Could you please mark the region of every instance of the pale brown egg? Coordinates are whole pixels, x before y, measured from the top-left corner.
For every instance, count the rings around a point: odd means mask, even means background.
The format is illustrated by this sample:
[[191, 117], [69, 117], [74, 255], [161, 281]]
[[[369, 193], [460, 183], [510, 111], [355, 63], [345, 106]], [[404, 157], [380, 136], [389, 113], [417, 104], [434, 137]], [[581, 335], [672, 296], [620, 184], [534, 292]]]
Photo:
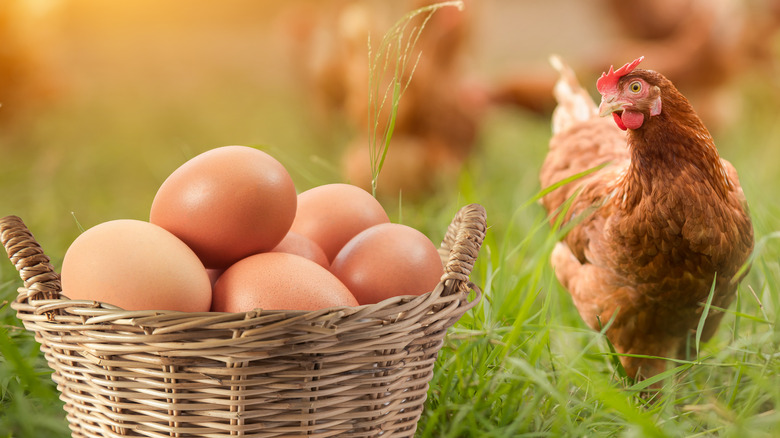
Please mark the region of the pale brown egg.
[[331, 263], [340, 250], [349, 240], [362, 231], [374, 225], [389, 222], [389, 218], [380, 203], [368, 192], [356, 186], [338, 183], [318, 186], [298, 194], [298, 203], [296, 216], [290, 230], [308, 237], [321, 247]]
[[226, 146], [207, 151], [191, 159], [178, 168], [163, 182], [153, 201], [150, 214], [150, 221], [170, 231], [190, 246], [201, 259], [207, 268], [225, 268], [235, 262], [252, 254], [272, 249], [281, 241], [288, 231], [295, 215], [297, 199], [295, 188], [291, 177], [282, 164], [265, 152], [247, 146]]
[[205, 268], [195, 253], [177, 237], [159, 226], [143, 221], [125, 219], [106, 222], [90, 228], [77, 237], [67, 250], [62, 264], [61, 277], [63, 294], [71, 299], [100, 301], [121, 307], [126, 310], [175, 310], [193, 312], [209, 311], [211, 300], [211, 284]]
[[363, 231], [348, 242], [332, 262], [331, 270], [347, 287], [361, 304], [373, 304], [394, 296], [405, 295], [419, 295], [433, 290], [443, 274], [443, 268], [440, 256], [436, 247], [423, 233], [411, 227], [400, 224], [387, 223], [374, 226]]
[[337, 306], [357, 306], [357, 301], [347, 288], [329, 271], [311, 260], [297, 255], [279, 252], [269, 252], [254, 255], [246, 258], [229, 267], [217, 280], [212, 302], [212, 311], [223, 312], [243, 312], [255, 309], [278, 310], [304, 310], [308, 311]]
[[280, 252], [299, 255], [310, 260], [314, 261], [325, 268], [329, 268], [329, 261], [323, 250], [312, 240], [298, 233], [290, 231], [278, 245], [270, 251], [275, 252]]

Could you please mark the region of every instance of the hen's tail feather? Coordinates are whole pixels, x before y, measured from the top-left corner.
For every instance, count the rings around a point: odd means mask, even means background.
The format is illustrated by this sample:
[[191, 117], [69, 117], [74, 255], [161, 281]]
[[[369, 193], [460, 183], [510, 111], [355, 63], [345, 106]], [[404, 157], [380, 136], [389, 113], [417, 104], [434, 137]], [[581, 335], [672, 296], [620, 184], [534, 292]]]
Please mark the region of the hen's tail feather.
[[552, 118], [552, 130], [554, 135], [564, 131], [577, 122], [585, 121], [598, 116], [598, 109], [595, 103], [587, 91], [581, 87], [573, 70], [558, 55], [552, 55], [549, 60], [550, 64], [559, 72], [560, 76], [553, 89], [553, 94], [558, 104], [553, 113]]

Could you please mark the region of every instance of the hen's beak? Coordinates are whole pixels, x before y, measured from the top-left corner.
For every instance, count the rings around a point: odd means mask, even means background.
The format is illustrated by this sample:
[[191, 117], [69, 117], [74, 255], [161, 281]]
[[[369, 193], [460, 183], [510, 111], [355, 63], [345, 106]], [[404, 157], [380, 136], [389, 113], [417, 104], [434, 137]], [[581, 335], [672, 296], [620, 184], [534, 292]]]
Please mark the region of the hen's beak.
[[617, 111], [622, 111], [628, 103], [624, 101], [617, 100], [617, 97], [609, 97], [603, 96], [599, 108], [599, 116], [602, 117], [606, 116]]

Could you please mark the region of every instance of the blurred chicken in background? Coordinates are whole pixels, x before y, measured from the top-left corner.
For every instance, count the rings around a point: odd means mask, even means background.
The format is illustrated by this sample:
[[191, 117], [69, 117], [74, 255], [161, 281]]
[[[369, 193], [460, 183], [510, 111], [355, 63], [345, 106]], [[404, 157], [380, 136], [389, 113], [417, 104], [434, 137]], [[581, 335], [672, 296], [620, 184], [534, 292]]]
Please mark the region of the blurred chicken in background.
[[[780, 27], [780, 1], [774, 0], [740, 1], [732, 0], [703, 1], [699, 0], [645, 0], [630, 2], [615, 0], [604, 0], [606, 5], [615, 17], [624, 40], [618, 42], [610, 56], [617, 54], [622, 59], [629, 59], [633, 53], [641, 53], [650, 59], [657, 59], [656, 67], [685, 92], [702, 118], [711, 124], [730, 123], [738, 115], [739, 97], [733, 86], [740, 76], [754, 69], [777, 72], [777, 61], [771, 51]], [[596, 60], [596, 64], [607, 65], [607, 56], [601, 60]]]
[[[606, 65], [617, 59], [629, 59], [639, 53], [656, 60], [655, 65], [686, 94], [704, 121], [711, 126], [726, 126], [740, 115], [740, 94], [735, 84], [747, 74], [758, 71], [774, 77], [778, 71], [777, 54], [780, 25], [780, 0], [661, 0], [602, 0], [582, 7], [599, 9], [594, 13], [600, 21], [591, 25], [604, 31], [606, 38], [598, 41], [597, 56], [589, 52], [570, 58], [578, 74], [587, 81], [595, 80]], [[548, 118], [555, 105], [550, 92], [557, 78], [552, 71], [523, 67], [516, 73], [496, 71], [490, 80], [474, 80], [475, 72], [467, 71], [465, 60], [471, 60], [474, 37], [494, 25], [491, 21], [495, 16], [480, 15], [480, 5], [470, 0], [463, 10], [443, 8], [436, 11], [421, 34], [418, 47], [422, 54], [409, 87], [401, 100], [398, 117], [385, 164], [379, 177], [378, 188], [382, 195], [412, 197], [430, 192], [442, 181], [451, 182], [474, 147], [482, 117], [489, 106], [517, 107]], [[306, 13], [296, 12], [297, 62], [302, 81], [309, 84], [318, 106], [329, 122], [336, 116], [345, 118], [355, 138], [343, 157], [344, 179], [368, 189], [371, 180], [368, 139], [368, 75], [367, 36], [371, 34], [373, 50], [377, 47], [384, 33], [392, 24], [391, 18], [434, 1], [414, 0], [398, 3], [341, 0], [336, 7], [307, 4]], [[519, 52], [534, 46], [533, 37], [519, 29], [511, 32]], [[505, 1], [493, 1], [494, 14], [505, 9]], [[554, 23], [554, 17], [542, 16], [537, 20]], [[583, 42], [593, 35], [581, 35]], [[483, 66], [476, 73], [485, 74]]]
[[[475, 144], [479, 127], [479, 121], [486, 104], [486, 93], [483, 87], [466, 74], [463, 61], [468, 43], [473, 4], [469, 3], [463, 10], [452, 7], [441, 8], [434, 12], [422, 31], [406, 71], [402, 72], [402, 82], [413, 76], [401, 99], [387, 157], [378, 179], [377, 195], [382, 197], [412, 199], [434, 190], [441, 183], [452, 182]], [[343, 4], [335, 15], [324, 15], [325, 22], [332, 24], [331, 40], [323, 41], [323, 35], [311, 30], [297, 33], [318, 45], [317, 50], [296, 58], [310, 60], [308, 64], [299, 66], [304, 72], [303, 79], [311, 84], [320, 106], [325, 112], [336, 112], [344, 116], [354, 136], [342, 159], [344, 179], [370, 191], [372, 178], [370, 166], [368, 133], [374, 128], [370, 125], [368, 81], [369, 77], [368, 38], [370, 34], [372, 55], [378, 50], [384, 32], [392, 26], [391, 17], [400, 17], [405, 12], [429, 5], [435, 2], [415, 0], [410, 3], [389, 6], [370, 2], [354, 2]], [[381, 144], [391, 108], [388, 101], [378, 117], [377, 141]], [[425, 14], [416, 17], [414, 25], [419, 26]], [[423, 54], [415, 64], [417, 53]]]
[[[780, 25], [780, 0], [739, 1], [735, 0], [638, 0], [632, 1], [612, 0], [591, 3], [591, 7], [599, 7], [606, 21], [600, 25], [614, 27], [614, 37], [604, 44], [603, 57], [589, 55], [575, 62], [578, 75], [588, 79], [597, 77], [603, 65], [608, 65], [616, 59], [631, 59], [638, 53], [656, 61], [655, 65], [685, 94], [704, 121], [712, 126], [727, 124], [739, 115], [739, 97], [734, 85], [744, 75], [753, 71], [766, 72], [768, 77], [776, 77], [779, 69], [777, 54]], [[555, 102], [543, 94], [551, 89], [555, 80], [554, 75], [542, 76], [522, 73], [508, 78], [496, 86], [494, 97], [497, 102], [518, 106], [544, 115], [548, 114]]]

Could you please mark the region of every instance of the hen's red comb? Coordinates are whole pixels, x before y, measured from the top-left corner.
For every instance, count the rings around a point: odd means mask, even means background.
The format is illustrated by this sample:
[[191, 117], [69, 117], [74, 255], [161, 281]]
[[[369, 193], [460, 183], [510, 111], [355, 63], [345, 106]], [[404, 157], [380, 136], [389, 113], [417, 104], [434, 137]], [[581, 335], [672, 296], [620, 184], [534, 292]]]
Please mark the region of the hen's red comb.
[[617, 87], [618, 80], [622, 77], [633, 71], [636, 67], [644, 58], [644, 56], [640, 56], [640, 57], [631, 62], [624, 65], [617, 70], [613, 70], [613, 66], [610, 66], [609, 72], [603, 74], [597, 81], [597, 88], [600, 93], [604, 94]]

